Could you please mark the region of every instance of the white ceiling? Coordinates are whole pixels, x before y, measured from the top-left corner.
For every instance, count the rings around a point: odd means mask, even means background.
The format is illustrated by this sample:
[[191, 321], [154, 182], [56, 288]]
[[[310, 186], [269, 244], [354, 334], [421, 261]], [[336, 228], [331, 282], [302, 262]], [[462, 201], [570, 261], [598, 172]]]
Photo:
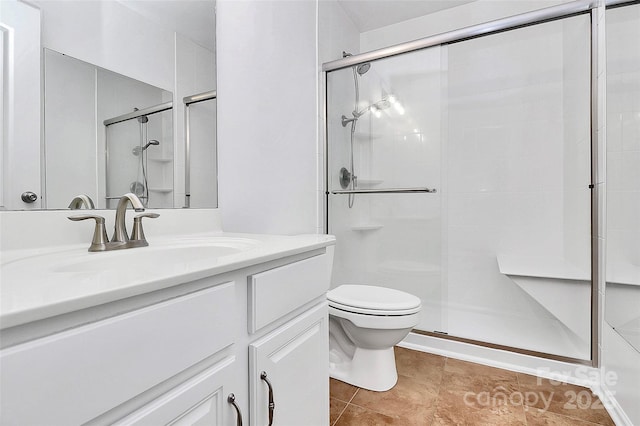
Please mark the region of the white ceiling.
[[339, 3], [354, 23], [360, 32], [364, 32], [401, 22], [410, 19], [458, 6], [463, 4], [470, 3], [477, 0], [338, 0]]
[[117, 0], [122, 4], [149, 19], [186, 36], [195, 42], [210, 50], [215, 52], [215, 0]]

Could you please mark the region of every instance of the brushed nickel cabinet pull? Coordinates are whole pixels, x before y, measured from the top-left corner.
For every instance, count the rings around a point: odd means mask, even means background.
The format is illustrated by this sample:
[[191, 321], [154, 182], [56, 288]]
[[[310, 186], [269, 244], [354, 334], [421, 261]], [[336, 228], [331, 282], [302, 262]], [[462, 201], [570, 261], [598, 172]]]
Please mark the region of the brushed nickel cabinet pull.
[[235, 395], [232, 393], [228, 395], [227, 401], [231, 404], [232, 404], [235, 409], [237, 413], [237, 426], [242, 426], [243, 422], [240, 407], [237, 405]]
[[269, 411], [269, 421], [268, 426], [272, 426], [273, 422], [275, 407], [273, 392], [273, 387], [271, 383], [267, 377], [267, 372], [263, 371], [260, 376], [261, 380], [262, 380], [266, 383], [268, 387], [269, 393], [268, 399], [269, 399], [268, 405]]

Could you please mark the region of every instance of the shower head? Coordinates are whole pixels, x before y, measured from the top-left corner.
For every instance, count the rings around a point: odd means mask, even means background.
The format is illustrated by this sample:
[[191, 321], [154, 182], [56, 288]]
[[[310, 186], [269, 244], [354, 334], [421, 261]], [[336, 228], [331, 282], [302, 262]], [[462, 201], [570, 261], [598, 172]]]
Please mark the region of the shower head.
[[149, 148], [149, 146], [154, 145], [152, 146], [157, 146], [161, 143], [157, 140], [149, 140], [143, 147], [142, 149], [143, 151]]
[[143, 147], [137, 146], [133, 148], [132, 152], [135, 156], [139, 156], [142, 152], [148, 149], [150, 145], [157, 146], [161, 143], [157, 140], [149, 140]]
[[370, 70], [371, 64], [367, 62], [368, 63], [364, 63], [357, 66], [356, 70], [358, 74], [362, 76], [364, 74]]
[[[140, 123], [147, 123], [148, 121], [148, 117], [145, 115], [141, 115], [143, 116], [137, 117], [137, 121]], [[134, 112], [139, 111], [139, 108], [135, 107], [134, 108]]]
[[[364, 74], [370, 70], [371, 64], [368, 62], [364, 63], [363, 63], [356, 66], [355, 69], [360, 76], [364, 75]], [[342, 53], [343, 58], [353, 56], [352, 54], [344, 51]]]

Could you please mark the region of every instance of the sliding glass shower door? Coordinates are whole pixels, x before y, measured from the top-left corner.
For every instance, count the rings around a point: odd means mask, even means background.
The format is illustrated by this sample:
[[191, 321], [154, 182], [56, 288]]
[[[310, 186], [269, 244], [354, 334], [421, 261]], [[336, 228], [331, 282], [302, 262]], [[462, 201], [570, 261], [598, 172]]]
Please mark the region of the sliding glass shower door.
[[338, 236], [334, 266], [334, 277], [340, 283], [379, 285], [406, 291], [421, 298], [425, 307], [418, 329], [436, 329], [441, 327], [440, 303], [442, 299], [441, 260], [441, 208], [440, 204], [441, 154], [441, 49], [437, 47], [328, 74], [329, 190], [329, 232]]
[[332, 285], [349, 283], [385, 286], [413, 293], [423, 301], [422, 319], [416, 330], [576, 359], [590, 359], [591, 230], [590, 81], [590, 15], [580, 15], [395, 56], [327, 73], [328, 231], [338, 237]]

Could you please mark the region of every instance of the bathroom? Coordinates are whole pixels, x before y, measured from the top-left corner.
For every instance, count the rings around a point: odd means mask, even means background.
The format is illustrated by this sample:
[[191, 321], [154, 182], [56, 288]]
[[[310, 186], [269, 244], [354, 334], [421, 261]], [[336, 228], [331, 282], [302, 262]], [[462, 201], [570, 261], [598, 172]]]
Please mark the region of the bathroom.
[[[215, 209], [225, 232], [288, 235], [330, 233], [336, 235], [332, 288], [345, 283], [383, 285], [414, 294], [422, 300], [421, 323], [399, 344], [405, 348], [529, 374], [563, 374], [562, 380], [591, 388], [602, 400], [616, 424], [640, 424], [640, 354], [637, 342], [638, 189], [639, 93], [640, 56], [638, 48], [640, 14], [637, 2], [534, 1], [366, 2], [334, 0], [287, 2], [217, 0], [215, 23], [209, 22], [204, 35], [185, 34], [159, 10], [172, 2], [16, 2], [39, 12], [28, 47], [38, 63], [36, 75], [15, 75], [15, 79], [32, 78], [28, 93], [14, 94], [3, 84], [3, 125], [14, 133], [3, 140], [2, 240], [4, 281], [5, 249], [17, 247], [11, 226], [34, 214], [42, 221], [26, 239], [34, 250], [44, 237], [89, 245], [93, 224], [69, 222], [67, 205], [77, 193], [91, 194], [98, 209], [115, 208], [111, 197], [142, 188], [142, 197], [160, 218], [143, 220], [150, 246], [170, 221], [197, 233], [198, 210]], [[97, 67], [159, 89], [141, 108], [174, 100], [173, 110], [150, 114], [148, 127], [134, 120], [100, 129], [94, 125], [122, 113], [100, 115], [97, 98], [79, 100], [80, 78], [75, 79], [73, 103], [64, 101], [69, 91], [50, 92], [48, 72], [60, 56], [83, 63], [86, 92], [102, 94]], [[126, 150], [135, 177], [126, 177], [126, 188], [109, 193], [111, 176], [105, 158], [111, 131], [128, 125], [136, 138], [146, 128], [145, 145], [155, 139], [138, 157]], [[49, 140], [78, 140], [62, 126], [68, 118], [50, 118], [75, 105], [72, 115], [92, 122], [78, 131], [95, 142], [57, 151]], [[484, 37], [452, 36], [452, 31], [520, 15], [529, 20]], [[402, 54], [362, 57], [358, 55], [438, 34], [454, 37]], [[213, 135], [214, 150], [186, 153], [184, 111], [191, 112], [192, 141], [198, 140], [198, 132]], [[371, 110], [357, 119], [358, 140], [350, 141], [351, 124], [341, 125], [340, 116], [353, 117], [357, 77], [361, 108], [380, 102], [382, 121]], [[506, 100], [497, 114], [485, 104], [524, 80], [530, 90], [515, 109]], [[388, 95], [402, 105], [417, 122], [395, 129], [383, 118], [398, 113]], [[423, 187], [437, 192], [343, 194], [338, 191]], [[192, 29], [208, 2], [192, 1], [193, 12], [179, 17]], [[185, 106], [182, 98], [213, 91], [216, 99]], [[372, 143], [379, 133], [406, 143], [403, 147]], [[360, 180], [341, 187], [338, 173], [343, 166]], [[26, 190], [38, 195], [36, 203], [23, 203], [20, 197]], [[82, 157], [91, 158], [88, 175], [79, 175]], [[554, 18], [529, 15], [554, 6]], [[12, 33], [3, 29], [3, 46], [10, 45]], [[494, 115], [521, 125], [506, 128]], [[509, 55], [511, 68], [499, 62], [501, 53]], [[518, 130], [521, 140], [511, 146], [509, 136]], [[241, 398], [246, 391], [236, 391], [241, 408], [250, 409]], [[361, 74], [352, 70], [366, 62], [370, 68]], [[213, 114], [215, 121], [198, 119], [198, 114]], [[11, 145], [14, 136], [31, 143]], [[605, 381], [608, 372], [616, 372], [615, 381]], [[60, 177], [51, 174], [60, 168], [68, 172]], [[184, 161], [191, 156], [191, 177]], [[147, 158], [145, 174], [138, 161]], [[112, 98], [125, 98], [126, 88]], [[15, 98], [15, 111], [6, 103]], [[12, 1], [2, 3], [4, 13]]]

